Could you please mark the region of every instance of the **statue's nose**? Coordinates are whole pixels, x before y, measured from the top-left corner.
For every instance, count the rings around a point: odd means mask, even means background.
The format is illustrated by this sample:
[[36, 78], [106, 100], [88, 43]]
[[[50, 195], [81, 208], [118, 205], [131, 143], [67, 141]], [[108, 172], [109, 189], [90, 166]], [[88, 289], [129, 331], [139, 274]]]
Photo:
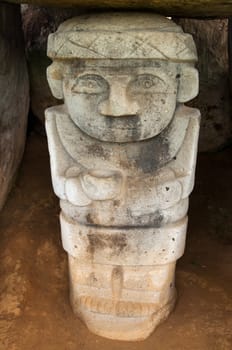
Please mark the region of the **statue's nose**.
[[139, 108], [137, 102], [132, 100], [128, 98], [126, 91], [127, 90], [116, 85], [110, 89], [109, 95], [108, 99], [103, 101], [99, 104], [98, 109], [99, 113], [104, 116], [118, 117], [129, 116], [135, 116], [138, 114]]

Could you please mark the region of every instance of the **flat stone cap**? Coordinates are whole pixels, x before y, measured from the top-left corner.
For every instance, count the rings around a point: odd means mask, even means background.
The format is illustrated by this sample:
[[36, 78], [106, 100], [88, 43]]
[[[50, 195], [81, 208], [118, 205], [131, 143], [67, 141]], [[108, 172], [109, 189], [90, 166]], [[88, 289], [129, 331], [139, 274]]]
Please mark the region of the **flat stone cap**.
[[79, 16], [64, 22], [54, 34], [50, 34], [48, 40], [48, 56], [53, 59], [72, 59], [76, 58], [85, 59], [154, 59], [197, 62], [197, 54], [195, 45], [191, 35], [184, 33], [181, 28], [172, 21], [165, 17], [154, 14], [145, 13], [127, 12], [110, 12], [97, 14]]

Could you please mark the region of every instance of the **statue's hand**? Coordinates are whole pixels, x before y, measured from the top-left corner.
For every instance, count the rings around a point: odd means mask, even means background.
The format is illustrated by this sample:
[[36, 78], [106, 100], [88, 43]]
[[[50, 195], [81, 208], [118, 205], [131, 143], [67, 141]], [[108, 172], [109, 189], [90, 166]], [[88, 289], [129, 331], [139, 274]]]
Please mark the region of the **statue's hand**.
[[83, 190], [79, 176], [75, 177], [71, 177], [66, 179], [65, 186], [65, 193], [68, 201], [73, 204], [76, 205], [81, 206], [85, 206], [91, 204], [91, 199], [87, 196]]
[[159, 204], [160, 208], [165, 209], [166, 209], [174, 205], [180, 201], [182, 194], [182, 187], [180, 182], [176, 179], [175, 180], [164, 182], [163, 184], [159, 184], [156, 189], [158, 198], [159, 198]]
[[80, 176], [81, 184], [84, 191], [89, 198], [93, 200], [106, 200], [113, 199], [120, 195], [121, 190], [122, 186], [122, 178], [119, 172], [111, 171], [104, 171], [94, 170]]

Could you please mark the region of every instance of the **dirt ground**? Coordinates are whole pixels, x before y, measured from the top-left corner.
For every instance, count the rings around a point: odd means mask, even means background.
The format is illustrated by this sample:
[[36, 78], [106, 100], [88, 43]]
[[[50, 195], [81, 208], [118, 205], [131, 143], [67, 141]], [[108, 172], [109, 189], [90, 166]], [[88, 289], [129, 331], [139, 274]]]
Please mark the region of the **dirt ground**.
[[155, 332], [144, 342], [123, 342], [107, 340], [90, 333], [82, 322], [73, 315], [69, 302], [67, 263], [66, 253], [62, 250], [58, 217], [59, 211], [58, 199], [54, 196], [51, 185], [47, 146], [44, 137], [32, 133], [29, 138], [24, 159], [16, 184], [0, 217], [0, 350], [74, 350], [78, 349], [91, 350], [100, 349], [109, 350], [232, 350], [232, 223], [232, 148], [216, 154], [204, 154], [199, 156], [195, 189], [190, 202], [188, 237], [185, 255], [178, 263], [176, 281], [178, 292], [178, 301], [174, 311], [166, 322], [159, 326]]

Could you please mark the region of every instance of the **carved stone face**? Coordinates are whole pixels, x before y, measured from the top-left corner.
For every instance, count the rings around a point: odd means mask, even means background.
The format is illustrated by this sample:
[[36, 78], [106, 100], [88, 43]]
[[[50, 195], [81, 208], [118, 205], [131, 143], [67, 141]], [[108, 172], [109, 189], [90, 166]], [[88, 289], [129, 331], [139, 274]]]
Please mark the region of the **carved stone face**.
[[64, 100], [70, 115], [75, 124], [84, 132], [90, 136], [103, 141], [114, 142], [127, 142], [143, 140], [156, 136], [164, 130], [172, 119], [176, 108], [176, 104], [178, 85], [178, 73], [179, 65], [173, 62], [144, 60], [95, 60], [91, 61], [82, 61], [75, 65], [74, 63], [68, 66], [64, 74], [63, 87]]

